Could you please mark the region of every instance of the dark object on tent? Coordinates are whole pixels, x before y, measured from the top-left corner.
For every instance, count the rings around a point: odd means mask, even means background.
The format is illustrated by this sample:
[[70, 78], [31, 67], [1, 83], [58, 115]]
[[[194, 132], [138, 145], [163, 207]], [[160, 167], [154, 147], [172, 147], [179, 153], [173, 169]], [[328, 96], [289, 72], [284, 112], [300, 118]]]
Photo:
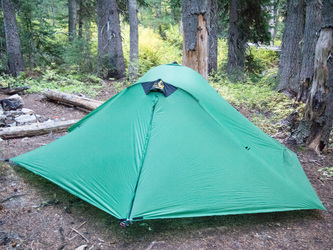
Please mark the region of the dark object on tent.
[[159, 80], [148, 82], [141, 83], [146, 94], [147, 95], [148, 95], [150, 91], [155, 91], [164, 93], [165, 97], [167, 97], [177, 90], [177, 87], [175, 87], [172, 85], [162, 81], [161, 79], [157, 79]]
[[[69, 134], [47, 145], [12, 159], [11, 160], [57, 184], [75, 195], [120, 219], [125, 227], [131, 221], [147, 219], [254, 213], [306, 209], [325, 209], [308, 180], [295, 154], [260, 130], [239, 113], [229, 104], [196, 72], [186, 67], [175, 64], [157, 66], [149, 71], [133, 85], [125, 89], [99, 107], [69, 129]], [[169, 95], [146, 87], [161, 81], [177, 89]]]

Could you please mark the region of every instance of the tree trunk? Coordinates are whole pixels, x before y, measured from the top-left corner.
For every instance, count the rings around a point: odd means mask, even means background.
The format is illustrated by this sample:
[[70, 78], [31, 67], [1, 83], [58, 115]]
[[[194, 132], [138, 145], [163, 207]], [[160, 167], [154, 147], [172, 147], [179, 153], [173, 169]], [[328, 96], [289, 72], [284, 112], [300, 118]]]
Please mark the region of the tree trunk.
[[108, 38], [107, 29], [108, 29], [107, 22], [108, 18], [107, 17], [106, 4], [106, 0], [97, 0], [96, 6], [97, 16], [98, 41], [98, 75], [104, 78], [107, 77], [108, 59]]
[[24, 66], [23, 57], [21, 51], [21, 46], [18, 31], [16, 17], [15, 12], [15, 8], [13, 0], [2, 0], [2, 7], [4, 18], [5, 33], [6, 41], [6, 48], [8, 64], [9, 69], [9, 73], [15, 77], [19, 75], [22, 70], [23, 72], [25, 68]]
[[276, 15], [277, 13], [275, 5], [275, 0], [271, 0], [270, 13], [270, 17], [271, 15], [269, 22], [269, 27], [270, 25], [269, 31], [271, 34], [271, 38], [270, 45], [273, 46], [274, 46], [274, 42], [276, 31], [275, 27], [276, 25]]
[[281, 52], [278, 73], [278, 79], [279, 83], [277, 89], [279, 91], [286, 91], [295, 96], [299, 90], [300, 83], [299, 79], [301, 68], [302, 55], [301, 46], [302, 41], [304, 32], [304, 19], [305, 5], [304, 0], [291, 0], [287, 2], [287, 15], [286, 19], [284, 32], [283, 36]]
[[68, 0], [68, 31], [69, 41], [73, 41], [76, 37], [76, 31], [77, 13], [77, 7], [76, 0]]
[[210, 0], [198, 1], [200, 0], [182, 0], [182, 10], [183, 32], [183, 53], [182, 64], [189, 67], [193, 69], [202, 75], [206, 80], [208, 76], [208, 64], [209, 38], [208, 38], [210, 23]]
[[314, 63], [314, 74], [313, 81], [306, 104], [304, 118], [300, 123], [293, 136], [294, 136], [299, 144], [305, 142], [309, 147], [319, 153], [322, 151], [326, 151], [329, 145], [329, 136], [332, 128], [333, 112], [333, 10], [333, 1], [323, 1], [322, 16], [323, 20], [319, 38], [316, 45]]
[[240, 21], [241, 4], [239, 0], [230, 0], [229, 11], [229, 20], [228, 43], [228, 53], [227, 72], [230, 76], [237, 77], [237, 80], [242, 80], [245, 69], [245, 56], [247, 40], [247, 36], [246, 33], [241, 31], [239, 27]]
[[77, 12], [78, 26], [78, 37], [81, 38], [83, 37], [83, 0], [79, 0], [78, 3], [79, 7]]
[[129, 13], [130, 33], [130, 47], [129, 68], [129, 75], [130, 81], [131, 81], [135, 80], [138, 76], [138, 69], [139, 53], [138, 38], [139, 40], [138, 33], [138, 26], [137, 5], [137, 0], [129, 0]]
[[31, 19], [31, 17], [29, 21], [30, 35], [30, 44], [29, 61], [29, 67], [31, 71], [32, 71], [35, 65], [35, 56], [36, 48], [34, 38], [34, 33], [33, 24]]
[[320, 29], [321, 25], [321, 2], [318, 0], [307, 0], [306, 13], [305, 27], [304, 32], [304, 39], [303, 54], [301, 70], [300, 77], [300, 88], [298, 92], [297, 101], [306, 102], [309, 87], [312, 82], [314, 73], [314, 61], [316, 44], [318, 39], [318, 33]]
[[217, 71], [217, 60], [218, 40], [218, 0], [211, 0], [210, 24], [209, 43], [209, 47], [208, 68], [208, 73], [216, 73]]
[[120, 23], [118, 9], [118, 5], [116, 0], [107, 0], [107, 5], [111, 6], [108, 10], [108, 23], [107, 27], [108, 31], [109, 49], [110, 60], [111, 66], [108, 76], [111, 77], [117, 78], [117, 79], [125, 76], [125, 66], [122, 45], [122, 41]]

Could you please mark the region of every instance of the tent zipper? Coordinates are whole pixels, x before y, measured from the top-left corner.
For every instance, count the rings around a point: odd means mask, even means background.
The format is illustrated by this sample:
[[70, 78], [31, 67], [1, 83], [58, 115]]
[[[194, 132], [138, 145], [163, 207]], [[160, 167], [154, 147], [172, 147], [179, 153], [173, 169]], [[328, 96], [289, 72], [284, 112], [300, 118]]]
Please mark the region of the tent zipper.
[[139, 172], [135, 188], [133, 197], [131, 203], [129, 214], [127, 219], [126, 220], [127, 223], [132, 223], [131, 215], [135, 199], [138, 186], [141, 175], [142, 170], [145, 159], [146, 154], [150, 138], [151, 134], [153, 118], [154, 117], [155, 109], [156, 105], [158, 101], [158, 97], [159, 96], [155, 95], [153, 100], [153, 104], [152, 111], [149, 123], [149, 125], [146, 137], [144, 149]]

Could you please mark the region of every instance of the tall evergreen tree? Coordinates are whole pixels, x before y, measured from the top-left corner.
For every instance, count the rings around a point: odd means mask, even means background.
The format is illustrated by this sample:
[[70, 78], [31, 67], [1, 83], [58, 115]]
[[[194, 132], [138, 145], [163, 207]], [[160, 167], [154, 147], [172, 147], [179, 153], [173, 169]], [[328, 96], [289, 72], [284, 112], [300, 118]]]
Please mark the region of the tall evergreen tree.
[[246, 42], [246, 38], [242, 36], [243, 32], [240, 32], [240, 4], [240, 0], [230, 0], [229, 5], [229, 20], [228, 43], [228, 54], [227, 73], [230, 75], [237, 74], [239, 70], [242, 74], [245, 69], [245, 52], [246, 48], [245, 46]]
[[230, 76], [235, 76], [240, 80], [243, 76], [245, 69], [245, 65], [247, 42], [249, 41], [257, 43], [260, 42], [268, 42], [270, 39], [268, 29], [268, 15], [265, 7], [269, 4], [269, 0], [254, 0], [250, 1], [242, 0], [229, 0], [229, 20], [228, 43], [228, 56], [227, 71]]
[[287, 3], [287, 14], [285, 23], [285, 27], [283, 35], [282, 45], [280, 59], [279, 63], [278, 78], [278, 84], [277, 91], [284, 91], [288, 92], [293, 95], [296, 95], [299, 90], [300, 80], [300, 76], [302, 57], [302, 40], [304, 35], [305, 13], [305, 4], [304, 0], [288, 0]]
[[130, 48], [129, 69], [129, 75], [130, 79], [134, 79], [137, 78], [138, 74], [138, 70], [139, 50], [138, 41], [139, 37], [138, 32], [138, 27], [137, 6], [137, 1], [135, 0], [129, 0], [129, 13], [130, 33]]
[[76, 0], [68, 0], [68, 33], [69, 41], [73, 41], [76, 37], [77, 33], [76, 35], [77, 29], [76, 30], [77, 19], [77, 4]]
[[306, 104], [304, 118], [300, 123], [293, 136], [295, 137], [298, 143], [304, 143], [317, 152], [326, 151], [329, 145], [329, 137], [332, 129], [333, 117], [333, 57], [332, 53], [333, 49], [333, 0], [323, 0], [322, 15], [322, 19], [321, 28], [318, 40], [316, 44], [314, 62], [314, 77]]
[[119, 18], [118, 7], [116, 0], [97, 0], [97, 14], [98, 36], [98, 64], [99, 72], [105, 77], [109, 77], [120, 78], [125, 75], [125, 68], [122, 45], [121, 34], [120, 22]]
[[15, 11], [14, 0], [2, 0], [2, 8], [4, 17], [4, 21], [6, 41], [6, 50], [8, 63], [9, 73], [16, 77], [25, 69], [24, 64], [23, 57], [21, 51], [21, 45], [18, 32], [16, 16]]
[[218, 50], [217, 52], [218, 44], [218, 11], [219, 13], [218, 6], [218, 0], [211, 0], [210, 22], [209, 42], [209, 46], [208, 67], [208, 73], [217, 72], [217, 56]]
[[308, 90], [312, 82], [314, 74], [314, 63], [315, 49], [318, 38], [318, 32], [320, 31], [321, 21], [321, 9], [322, 5], [320, 0], [306, 0], [306, 18], [305, 23], [304, 36], [303, 41], [304, 45], [302, 49], [302, 63], [300, 75], [300, 88], [298, 92], [297, 100], [300, 101], [306, 102], [308, 94]]

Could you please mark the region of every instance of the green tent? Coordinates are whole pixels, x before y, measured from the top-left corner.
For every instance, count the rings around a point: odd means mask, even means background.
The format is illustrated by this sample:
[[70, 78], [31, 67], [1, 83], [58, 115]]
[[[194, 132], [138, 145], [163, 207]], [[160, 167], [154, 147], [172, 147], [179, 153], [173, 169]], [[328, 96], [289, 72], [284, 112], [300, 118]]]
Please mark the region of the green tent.
[[196, 72], [186, 67], [176, 64], [160, 65], [150, 70], [133, 85], [125, 89], [99, 107], [69, 129], [69, 134], [47, 145], [12, 159], [11, 160], [53, 182], [77, 196], [123, 221], [132, 221], [146, 219], [187, 217], [268, 212], [307, 209], [325, 209], [308, 180], [295, 154], [256, 127], [230, 105]]

